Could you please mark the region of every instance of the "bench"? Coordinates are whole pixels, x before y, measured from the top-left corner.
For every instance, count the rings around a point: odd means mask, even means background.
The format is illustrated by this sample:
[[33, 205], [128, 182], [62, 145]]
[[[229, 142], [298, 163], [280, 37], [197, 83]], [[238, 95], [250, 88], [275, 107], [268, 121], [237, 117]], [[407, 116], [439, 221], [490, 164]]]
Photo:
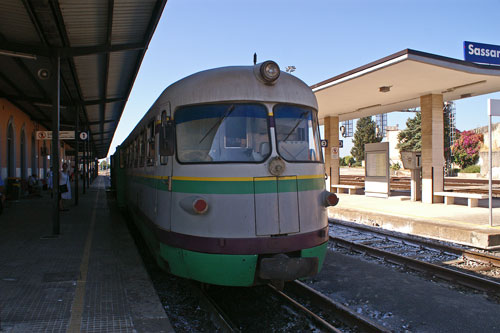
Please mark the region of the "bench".
[[478, 200], [480, 199], [484, 199], [488, 198], [488, 195], [475, 193], [453, 192], [434, 192], [435, 197], [436, 196], [440, 196], [444, 197], [445, 205], [449, 205], [454, 204], [454, 198], [467, 198], [468, 200], [468, 207], [478, 207]]
[[331, 187], [336, 189], [335, 193], [345, 193], [344, 189], [345, 190], [347, 190], [350, 195], [353, 194], [355, 194], [358, 189], [363, 189], [364, 187], [365, 186], [357, 185], [338, 184], [332, 184]]

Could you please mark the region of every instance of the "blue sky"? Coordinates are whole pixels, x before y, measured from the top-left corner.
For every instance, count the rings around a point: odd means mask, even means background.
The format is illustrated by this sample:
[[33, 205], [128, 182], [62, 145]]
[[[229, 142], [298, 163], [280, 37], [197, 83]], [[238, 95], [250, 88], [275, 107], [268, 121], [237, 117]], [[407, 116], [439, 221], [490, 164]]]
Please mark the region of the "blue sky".
[[[164, 11], [146, 54], [113, 140], [109, 153], [114, 153], [116, 145], [122, 142], [165, 88], [176, 81], [195, 72], [211, 68], [234, 65], [252, 65], [254, 51], [258, 56], [258, 61], [274, 60], [283, 68], [293, 64], [297, 69], [295, 75], [311, 85], [407, 48], [463, 60], [463, 40], [500, 45], [500, 0], [343, 0], [168, 0]], [[500, 98], [500, 93], [496, 93], [457, 101], [457, 129], [462, 130], [487, 125], [486, 104], [488, 98]], [[388, 124], [404, 128], [408, 113], [389, 113]]]

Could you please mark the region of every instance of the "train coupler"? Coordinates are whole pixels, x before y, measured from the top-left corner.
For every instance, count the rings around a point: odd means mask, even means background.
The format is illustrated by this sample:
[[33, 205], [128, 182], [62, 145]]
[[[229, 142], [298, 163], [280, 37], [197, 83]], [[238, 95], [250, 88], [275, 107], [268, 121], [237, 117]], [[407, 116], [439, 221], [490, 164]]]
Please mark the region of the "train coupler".
[[261, 259], [259, 263], [258, 275], [260, 279], [269, 280], [276, 280], [291, 281], [300, 278], [309, 277], [317, 274], [319, 263], [318, 258], [314, 257], [291, 258], [283, 254]]

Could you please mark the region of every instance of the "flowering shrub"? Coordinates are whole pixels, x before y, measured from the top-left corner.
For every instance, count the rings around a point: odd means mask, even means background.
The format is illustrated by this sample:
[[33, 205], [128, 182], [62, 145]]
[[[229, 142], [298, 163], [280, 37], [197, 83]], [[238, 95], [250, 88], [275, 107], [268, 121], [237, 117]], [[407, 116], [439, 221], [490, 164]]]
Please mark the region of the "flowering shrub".
[[460, 133], [460, 138], [456, 141], [452, 147], [452, 152], [454, 156], [454, 160], [462, 169], [468, 166], [476, 164], [479, 158], [479, 151], [481, 144], [483, 141], [483, 134], [479, 134], [472, 131], [465, 131]]

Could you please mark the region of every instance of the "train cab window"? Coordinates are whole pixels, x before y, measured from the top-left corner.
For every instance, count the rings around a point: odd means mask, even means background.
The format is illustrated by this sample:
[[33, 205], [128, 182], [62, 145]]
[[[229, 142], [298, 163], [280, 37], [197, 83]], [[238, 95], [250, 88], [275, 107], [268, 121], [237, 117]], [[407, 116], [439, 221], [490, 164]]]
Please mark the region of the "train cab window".
[[290, 162], [321, 162], [322, 158], [320, 146], [319, 129], [319, 125], [317, 119], [317, 112], [314, 110], [297, 106], [281, 104], [274, 107], [275, 129], [278, 154], [284, 159]]
[[270, 139], [267, 117], [267, 110], [265, 106], [260, 104], [240, 103], [233, 103], [229, 104], [212, 104], [180, 107], [175, 114], [177, 157], [180, 163], [209, 163], [232, 162], [254, 162], [258, 163], [264, 161], [271, 154]]
[[160, 126], [158, 127], [159, 133], [159, 146], [160, 164], [164, 165], [168, 164], [168, 156], [172, 156], [174, 153], [175, 131], [175, 126], [172, 120], [169, 119], [165, 110], [163, 110], [161, 116]]
[[148, 125], [147, 130], [147, 166], [151, 166], [155, 164], [155, 156], [156, 158], [155, 149], [155, 133], [154, 120]]

